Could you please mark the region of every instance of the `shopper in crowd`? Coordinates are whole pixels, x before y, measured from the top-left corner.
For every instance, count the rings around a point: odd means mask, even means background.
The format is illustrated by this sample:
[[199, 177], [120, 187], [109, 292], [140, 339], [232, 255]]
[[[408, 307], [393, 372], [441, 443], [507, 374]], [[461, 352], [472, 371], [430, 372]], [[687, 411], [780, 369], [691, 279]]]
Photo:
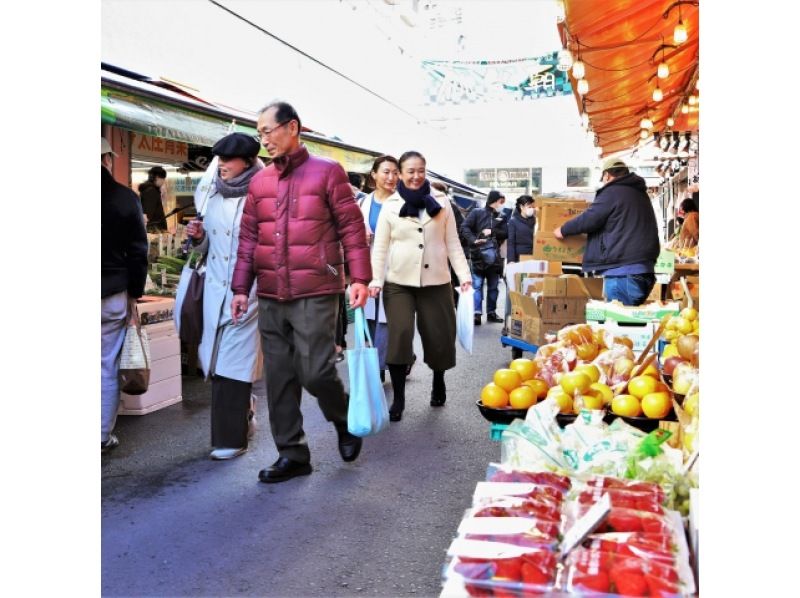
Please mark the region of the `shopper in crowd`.
[[[372, 249], [379, 216], [384, 204], [395, 191], [398, 182], [399, 172], [399, 163], [395, 157], [388, 155], [382, 155], [375, 159], [370, 172], [370, 176], [374, 185], [374, 191], [362, 199], [360, 206], [366, 229], [367, 240]], [[380, 294], [368, 299], [365, 309], [365, 314], [372, 339], [378, 349], [381, 374], [381, 380], [385, 382], [386, 358], [386, 352], [388, 344], [388, 335], [384, 302]]]
[[699, 241], [699, 211], [695, 199], [688, 198], [683, 200], [680, 206], [680, 210], [683, 215], [683, 221], [681, 225], [678, 242], [678, 247], [694, 247], [698, 245]]
[[164, 168], [157, 166], [153, 166], [148, 172], [148, 177], [146, 181], [140, 184], [138, 188], [141, 201], [142, 208], [147, 219], [147, 230], [150, 232], [162, 232], [167, 230], [167, 227], [161, 192], [166, 180], [167, 174]]
[[515, 263], [520, 261], [520, 255], [531, 255], [533, 251], [533, 243], [535, 220], [534, 199], [529, 195], [520, 195], [516, 201], [516, 205], [508, 224], [507, 259], [507, 263]]
[[469, 268], [458, 238], [453, 212], [447, 197], [437, 191], [432, 191], [426, 176], [426, 159], [417, 151], [408, 151], [399, 158], [400, 176], [396, 191], [384, 202], [377, 224], [372, 250], [372, 265], [373, 279], [370, 285], [370, 296], [375, 297], [382, 293], [384, 299], [389, 335], [386, 359], [393, 388], [394, 399], [389, 412], [391, 421], [400, 421], [405, 405], [405, 383], [407, 366], [412, 362], [415, 317], [424, 350], [424, 361], [433, 371], [433, 385], [430, 397], [430, 406], [442, 407], [446, 401], [445, 371], [455, 366], [456, 322], [448, 269], [448, 259], [457, 273], [463, 290], [471, 287]]
[[344, 291], [346, 261], [351, 278], [350, 303], [353, 308], [364, 307], [368, 294], [366, 286], [372, 276], [363, 220], [343, 168], [333, 160], [310, 155], [300, 138], [301, 120], [295, 109], [286, 102], [272, 102], [259, 112], [257, 130], [273, 162], [252, 179], [242, 218], [237, 259], [231, 286], [234, 293], [231, 309], [235, 325], [246, 315], [253, 281], [257, 280], [259, 319], [271, 430], [279, 455], [275, 463], [259, 472], [259, 480], [268, 484], [311, 473], [310, 454], [303, 428], [300, 401], [303, 388], [316, 397], [326, 419], [333, 423], [338, 437], [338, 449], [344, 461], [354, 461], [360, 453], [363, 441], [347, 431], [348, 396], [335, 368], [335, 333], [339, 294]]
[[474, 289], [474, 325], [481, 325], [483, 309], [483, 291], [486, 286], [487, 304], [487, 322], [502, 323], [503, 319], [498, 316], [496, 312], [499, 279], [503, 271], [503, 259], [500, 253], [500, 246], [508, 237], [506, 216], [501, 211], [506, 198], [498, 191], [492, 190], [488, 195], [485, 208], [475, 208], [467, 217], [461, 227], [462, 234], [470, 249], [472, 270], [472, 281]]
[[204, 220], [194, 219], [186, 226], [186, 233], [192, 240], [194, 250], [205, 256], [206, 270], [203, 295], [203, 334], [198, 350], [198, 357], [206, 377], [212, 380], [211, 405], [211, 458], [218, 460], [232, 459], [247, 451], [255, 409], [252, 387], [261, 374], [261, 358], [258, 329], [258, 307], [254, 284], [247, 293], [247, 307], [236, 326], [232, 326], [231, 305], [233, 294], [230, 287], [239, 243], [238, 233], [249, 185], [255, 174], [264, 167], [257, 156], [261, 146], [251, 136], [241, 133], [232, 133], [219, 140], [212, 148], [212, 153], [219, 157], [219, 167], [205, 205], [196, 207], [204, 210]]
[[108, 141], [101, 136], [101, 452], [106, 452], [118, 446], [119, 440], [113, 432], [120, 400], [118, 375], [121, 351], [126, 332], [126, 323], [135, 321], [136, 299], [143, 295], [147, 272], [148, 242], [141, 207], [135, 193], [127, 187], [115, 181], [111, 173], [114, 153]]
[[555, 236], [560, 239], [572, 235], [587, 234], [588, 238], [582, 265], [583, 272], [604, 276], [604, 293], [608, 301], [617, 300], [626, 305], [640, 305], [649, 295], [655, 283], [654, 266], [660, 251], [660, 244], [655, 213], [643, 178], [631, 172], [622, 160], [612, 158], [603, 163], [602, 178], [603, 185], [597, 192], [595, 198], [586, 211], [553, 231]]

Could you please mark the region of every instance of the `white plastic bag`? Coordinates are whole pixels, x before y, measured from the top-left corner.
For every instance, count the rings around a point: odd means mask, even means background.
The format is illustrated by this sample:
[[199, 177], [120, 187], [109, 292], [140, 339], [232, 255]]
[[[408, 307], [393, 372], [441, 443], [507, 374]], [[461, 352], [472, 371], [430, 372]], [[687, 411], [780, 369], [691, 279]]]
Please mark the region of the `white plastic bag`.
[[471, 288], [465, 292], [459, 289], [459, 299], [457, 309], [457, 338], [462, 347], [471, 355], [473, 351], [474, 317], [474, 301], [473, 296], [475, 290]]

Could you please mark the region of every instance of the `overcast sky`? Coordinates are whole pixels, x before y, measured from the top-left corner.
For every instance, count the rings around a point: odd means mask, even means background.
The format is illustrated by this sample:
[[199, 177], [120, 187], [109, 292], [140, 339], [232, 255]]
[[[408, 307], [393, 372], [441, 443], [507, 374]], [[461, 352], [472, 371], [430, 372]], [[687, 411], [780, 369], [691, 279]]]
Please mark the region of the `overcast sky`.
[[[363, 147], [396, 154], [413, 147], [425, 153], [438, 171], [462, 179], [464, 168], [502, 166], [592, 165], [598, 160], [580, 126], [575, 99], [569, 96], [516, 103], [445, 107], [425, 106], [423, 91], [427, 80], [420, 65], [421, 59], [500, 60], [538, 56], [560, 49], [556, 26], [557, 4], [556, 0], [438, 2], [434, 11], [420, 10], [415, 16], [402, 0], [306, 0], [221, 0], [224, 6], [345, 75], [351, 82], [319, 65], [206, 0], [102, 0], [101, 60], [154, 77], [167, 77], [197, 88], [199, 96], [241, 109], [255, 110], [276, 97], [294, 103], [308, 127]], [[431, 29], [429, 22], [436, 18], [440, 26]], [[364, 91], [357, 83], [375, 93]]]

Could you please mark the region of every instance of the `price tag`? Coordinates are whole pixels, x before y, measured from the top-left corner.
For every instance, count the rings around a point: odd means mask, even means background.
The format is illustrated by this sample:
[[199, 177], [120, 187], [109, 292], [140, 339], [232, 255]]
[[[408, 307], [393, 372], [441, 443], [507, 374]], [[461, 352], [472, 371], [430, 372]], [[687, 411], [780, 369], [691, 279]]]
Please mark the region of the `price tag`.
[[663, 249], [657, 259], [654, 270], [655, 274], [673, 274], [675, 270], [675, 254], [672, 250]]
[[609, 494], [604, 493], [600, 500], [596, 503], [581, 517], [580, 517], [565, 535], [562, 544], [561, 559], [565, 558], [569, 552], [582, 542], [585, 538], [601, 524], [610, 512], [611, 506]]

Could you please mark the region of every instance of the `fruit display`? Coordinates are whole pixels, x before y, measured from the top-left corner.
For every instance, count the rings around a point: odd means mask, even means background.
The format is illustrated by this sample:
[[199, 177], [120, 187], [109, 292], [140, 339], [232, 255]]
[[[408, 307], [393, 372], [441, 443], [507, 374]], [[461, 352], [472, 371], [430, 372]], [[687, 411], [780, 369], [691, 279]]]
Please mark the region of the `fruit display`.
[[624, 554], [588, 549], [578, 549], [571, 554], [567, 568], [566, 581], [566, 590], [571, 593], [611, 596], [636, 596], [675, 597], [683, 595], [679, 572], [671, 563], [656, 559], [641, 558]]

